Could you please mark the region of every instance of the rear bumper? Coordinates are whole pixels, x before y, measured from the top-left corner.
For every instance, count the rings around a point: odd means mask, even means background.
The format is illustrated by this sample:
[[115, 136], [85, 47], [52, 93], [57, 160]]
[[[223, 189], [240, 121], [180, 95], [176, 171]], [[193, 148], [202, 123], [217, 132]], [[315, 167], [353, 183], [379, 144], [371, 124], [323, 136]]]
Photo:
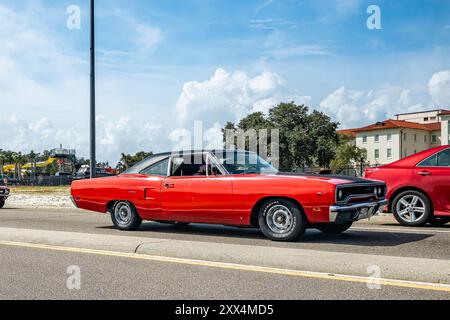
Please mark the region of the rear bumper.
[[72, 202], [76, 208], [79, 208], [78, 205], [75, 200], [73, 196], [71, 194], [70, 198]]
[[331, 223], [341, 223], [360, 220], [365, 219], [369, 219], [373, 216], [378, 214], [384, 212], [388, 204], [388, 200], [381, 200], [381, 201], [366, 203], [361, 203], [349, 205], [341, 206], [334, 206], [330, 207], [329, 219]]

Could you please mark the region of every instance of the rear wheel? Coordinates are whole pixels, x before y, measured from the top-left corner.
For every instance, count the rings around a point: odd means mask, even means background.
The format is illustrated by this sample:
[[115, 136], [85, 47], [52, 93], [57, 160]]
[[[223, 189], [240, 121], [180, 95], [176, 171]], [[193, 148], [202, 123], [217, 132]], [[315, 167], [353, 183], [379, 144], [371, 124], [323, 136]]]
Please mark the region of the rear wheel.
[[450, 222], [450, 217], [439, 217], [433, 216], [429, 221], [429, 222], [432, 226], [436, 226], [438, 227], [443, 226], [448, 223]]
[[399, 223], [405, 226], [423, 226], [427, 223], [431, 216], [432, 212], [431, 204], [427, 197], [423, 193], [416, 191], [411, 190], [403, 192], [397, 196], [395, 198], [392, 204], [392, 207], [394, 216]]
[[346, 222], [342, 224], [329, 223], [325, 224], [316, 225], [315, 228], [326, 234], [339, 234], [344, 232], [351, 228], [353, 224], [353, 222]]
[[5, 200], [1, 200], [0, 203], [0, 209], [4, 207], [5, 204]]
[[142, 220], [134, 206], [130, 203], [126, 201], [119, 201], [115, 203], [115, 204], [111, 213], [111, 217], [114, 224], [117, 228], [123, 231], [134, 231], [138, 229], [142, 224]]
[[295, 203], [285, 199], [274, 199], [266, 202], [261, 208], [259, 214], [259, 225], [264, 235], [268, 238], [275, 241], [294, 241], [304, 234], [306, 229], [307, 221], [300, 209]]

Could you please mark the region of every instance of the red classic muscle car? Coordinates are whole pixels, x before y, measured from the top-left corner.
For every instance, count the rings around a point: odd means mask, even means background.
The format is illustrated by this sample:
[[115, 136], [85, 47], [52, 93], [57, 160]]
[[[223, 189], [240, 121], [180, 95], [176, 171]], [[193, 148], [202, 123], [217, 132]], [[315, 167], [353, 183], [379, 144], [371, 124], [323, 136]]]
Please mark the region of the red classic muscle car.
[[447, 145], [427, 150], [382, 167], [366, 169], [365, 178], [381, 180], [386, 182], [388, 187], [388, 192], [387, 197], [390, 201], [390, 207], [397, 221], [401, 224], [407, 226], [422, 226], [428, 223], [435, 225], [443, 225], [450, 222], [450, 146]]
[[1, 186], [0, 187], [0, 209], [4, 207], [6, 201], [9, 195], [10, 191], [7, 187]]
[[271, 165], [254, 153], [243, 151], [200, 151], [169, 153], [154, 155], [129, 169], [119, 176], [72, 182], [71, 194], [75, 205], [80, 208], [104, 213], [109, 211], [115, 226], [121, 230], [137, 230], [144, 219], [167, 223], [207, 223], [260, 228], [266, 237], [279, 241], [292, 241], [298, 238], [304, 233], [306, 228], [316, 228], [325, 233], [338, 233], [348, 230], [354, 221], [368, 218], [384, 210], [387, 205], [385, 183], [345, 177], [280, 173]]

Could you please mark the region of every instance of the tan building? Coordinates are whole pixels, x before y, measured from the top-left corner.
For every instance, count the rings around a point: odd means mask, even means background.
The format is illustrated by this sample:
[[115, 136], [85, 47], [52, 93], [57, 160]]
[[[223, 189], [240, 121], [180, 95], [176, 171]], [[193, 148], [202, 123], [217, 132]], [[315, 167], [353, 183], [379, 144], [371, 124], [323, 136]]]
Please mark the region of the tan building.
[[449, 144], [449, 130], [450, 111], [442, 110], [429, 111], [396, 115], [396, 120], [388, 120], [370, 125], [362, 128], [343, 130], [339, 131], [340, 133], [352, 136], [356, 145], [367, 150], [367, 159], [370, 165], [384, 165], [430, 148]]

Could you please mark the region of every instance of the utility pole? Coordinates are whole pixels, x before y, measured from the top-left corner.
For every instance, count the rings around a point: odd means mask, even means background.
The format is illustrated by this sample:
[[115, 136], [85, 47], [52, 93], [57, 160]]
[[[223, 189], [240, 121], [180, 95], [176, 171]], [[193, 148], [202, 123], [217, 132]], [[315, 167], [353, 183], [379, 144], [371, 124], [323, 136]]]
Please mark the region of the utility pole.
[[96, 103], [95, 94], [95, 9], [95, 0], [90, 0], [90, 10], [91, 14], [90, 23], [90, 84], [90, 179], [95, 178], [96, 174], [96, 118], [95, 101]]

